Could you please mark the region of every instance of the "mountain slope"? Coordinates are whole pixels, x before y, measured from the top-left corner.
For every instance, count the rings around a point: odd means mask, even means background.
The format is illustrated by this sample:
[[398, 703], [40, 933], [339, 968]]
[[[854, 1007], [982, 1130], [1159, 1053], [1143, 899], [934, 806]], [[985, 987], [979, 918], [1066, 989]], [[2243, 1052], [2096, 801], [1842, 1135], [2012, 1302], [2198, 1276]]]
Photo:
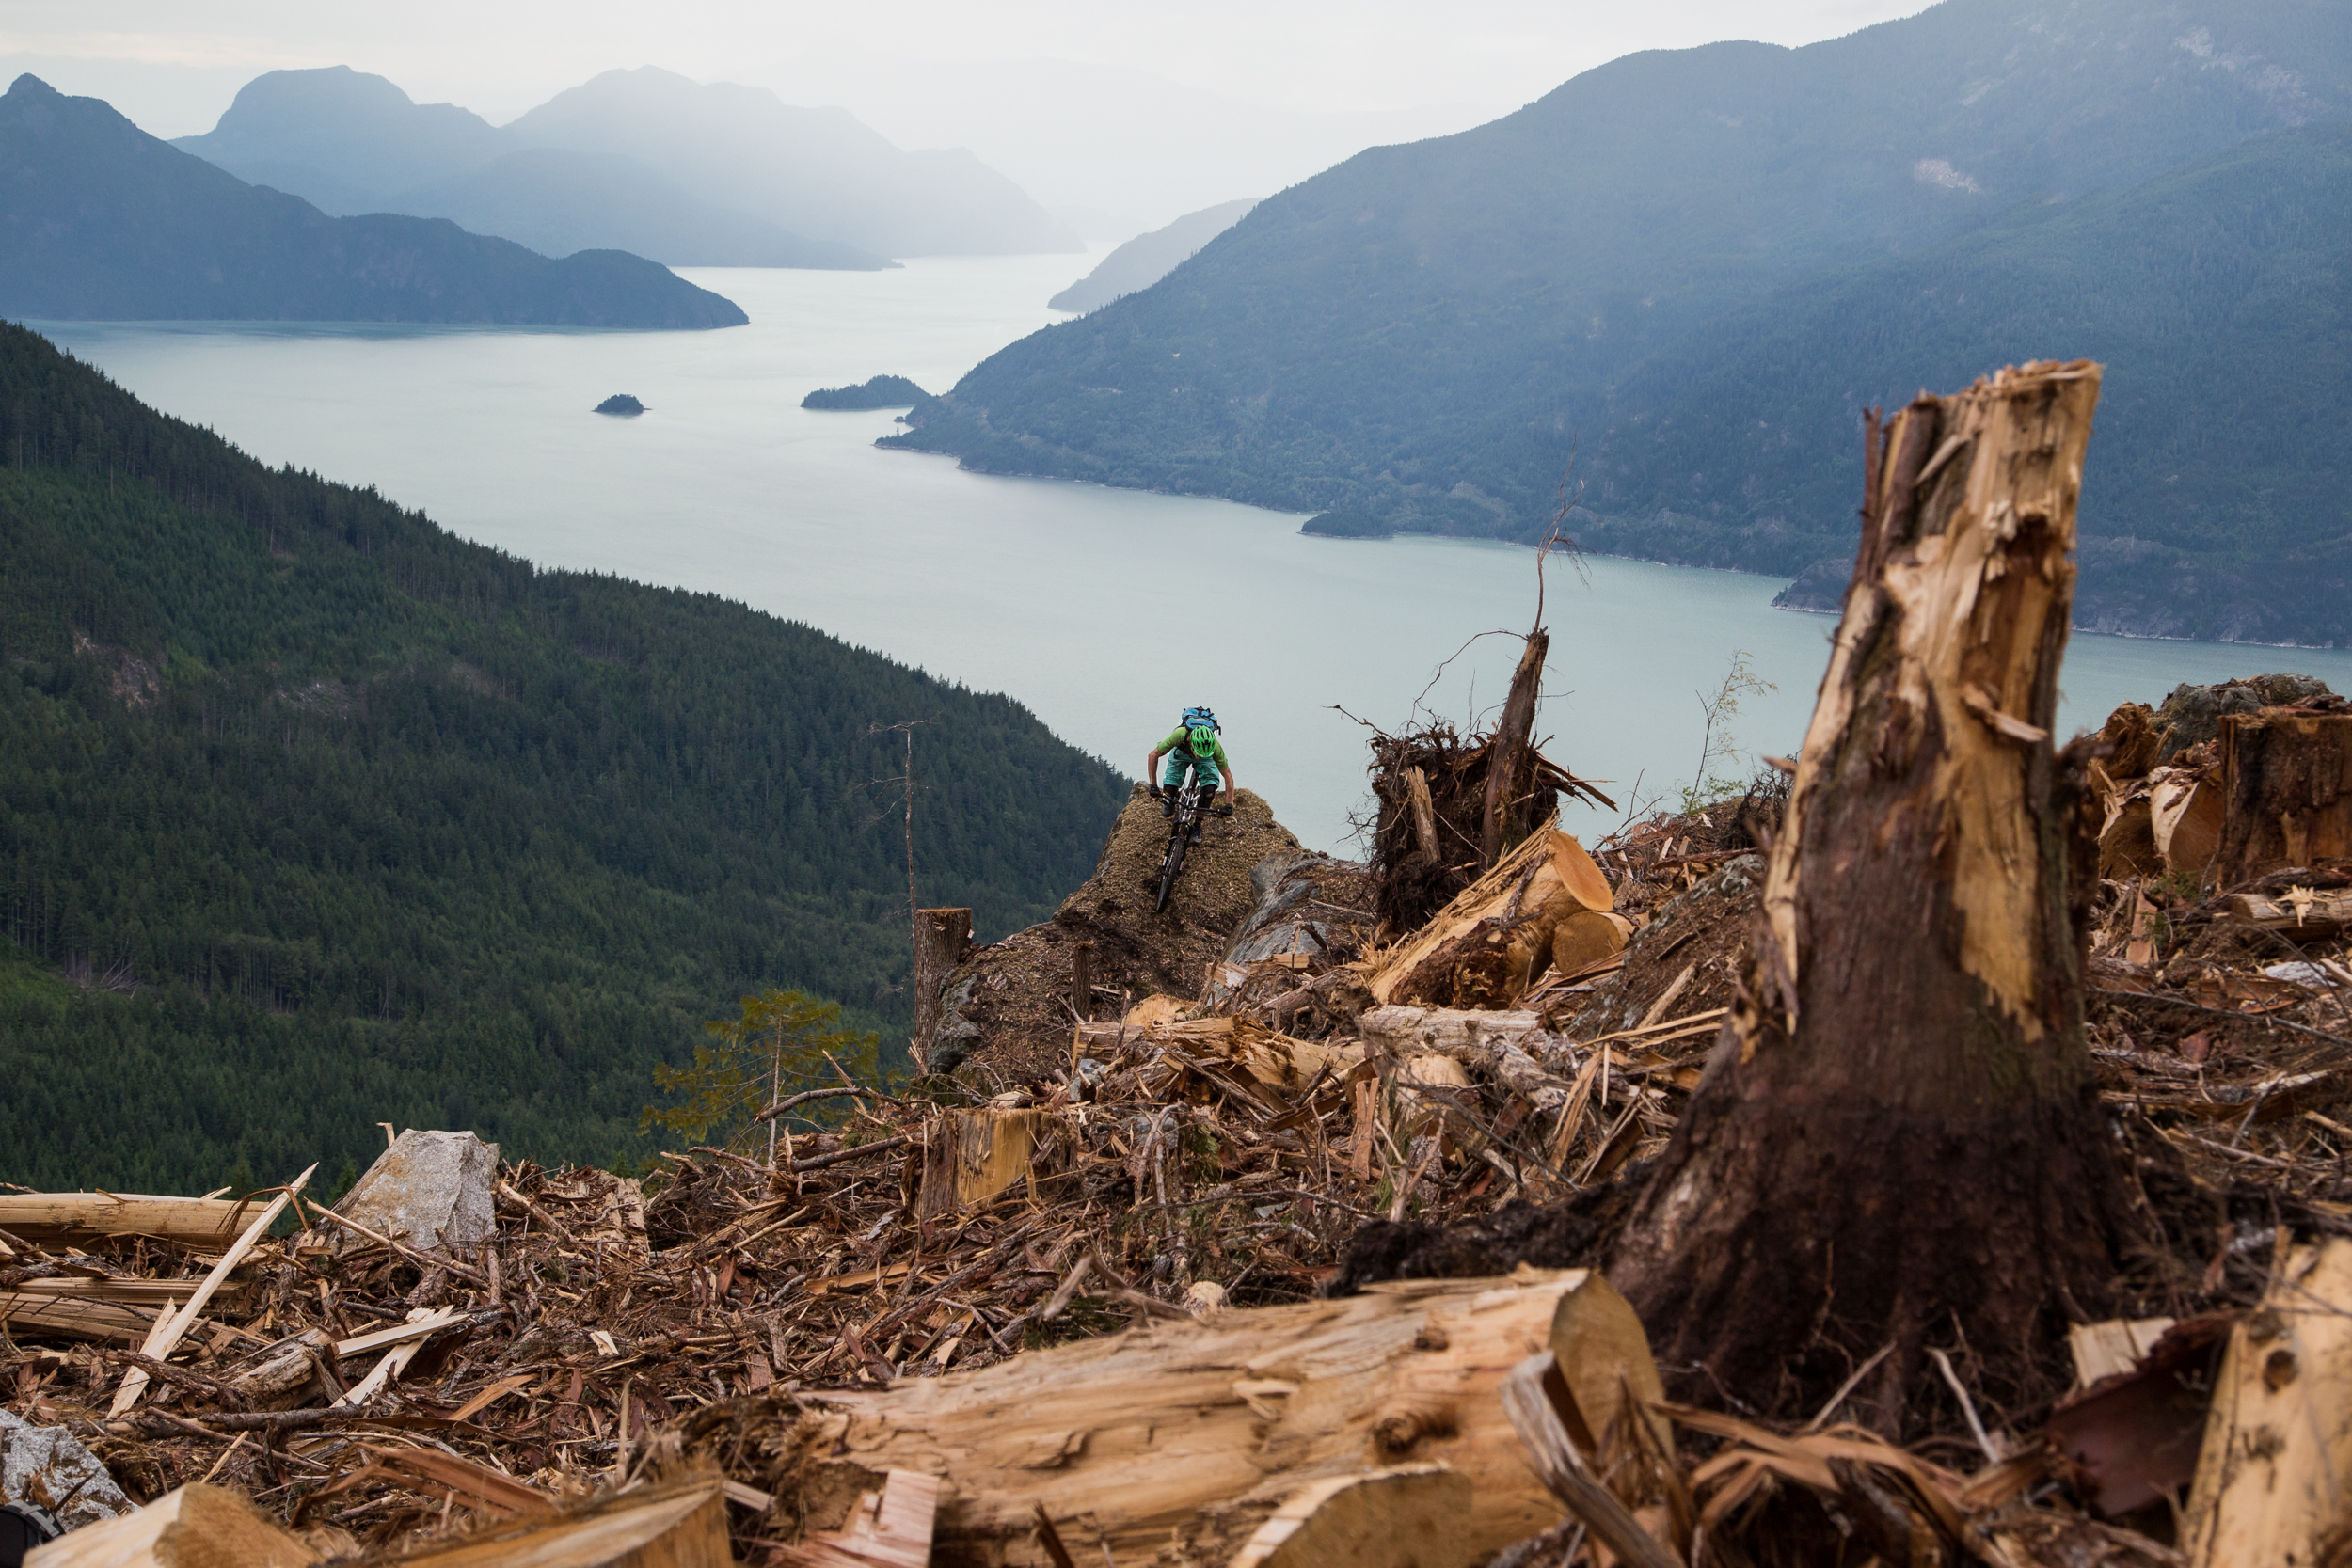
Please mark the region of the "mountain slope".
[[554, 261], [513, 243], [466, 232], [449, 222], [387, 215], [331, 218], [297, 198], [249, 184], [145, 134], [99, 100], [66, 97], [26, 74], [0, 101], [0, 315], [64, 319], [361, 320], [702, 328], [740, 325], [748, 319], [732, 302], [684, 281], [656, 263], [617, 251], [590, 251]]
[[1110, 252], [1087, 277], [1054, 295], [1048, 308], [1083, 314], [1124, 295], [1149, 287], [1238, 221], [1256, 204], [1256, 198], [1224, 203], [1184, 215], [1162, 228], [1132, 238]]
[[2025, 204], [1979, 232], [1845, 278], [1793, 290], [1645, 365], [1613, 390], [1605, 425], [1588, 432], [1580, 467], [1597, 523], [1577, 531], [1594, 548], [1657, 559], [1804, 575], [1788, 601], [1832, 609], [1849, 578], [1860, 474], [1857, 408], [1901, 404], [1918, 387], [1957, 388], [2021, 355], [2098, 358], [2107, 369], [2085, 479], [2078, 622], [2095, 629], [2278, 642], [2352, 644], [2352, 456], [2335, 415], [2352, 392], [2352, 126], [2330, 123], [2265, 135], [2129, 191], [2055, 205]]
[[333, 214], [389, 213], [451, 219], [471, 231], [506, 238], [549, 257], [586, 249], [622, 249], [672, 265], [746, 265], [870, 270], [888, 265], [882, 257], [853, 246], [804, 237], [762, 216], [702, 200], [632, 158], [532, 147], [454, 104], [418, 104], [388, 79], [341, 67], [269, 72], [246, 84], [213, 131], [172, 143], [249, 182], [300, 196]]
[[1549, 519], [1578, 436], [1604, 420], [1609, 387], [1651, 356], [1778, 292], [1978, 230], [2022, 199], [2126, 187], [2266, 131], [2352, 114], [2352, 10], [2313, 0], [2251, 0], [2228, 9], [2139, 0], [2062, 0], [2023, 13], [1998, 0], [1949, 0], [1917, 16], [1800, 50], [1740, 42], [1629, 56], [1585, 73], [1518, 113], [1454, 137], [1370, 151], [1268, 200], [1152, 288], [1009, 345], [941, 398], [915, 409], [898, 445], [955, 453], [969, 467], [1209, 493], [1297, 509], [1336, 511], [1356, 531], [1414, 530], [1530, 539]]
[[[1108, 768], [1057, 741], [1025, 711], [720, 599], [551, 571], [461, 541], [373, 494], [258, 465], [212, 435], [155, 414], [26, 330], [0, 325], [0, 1178], [26, 1183], [203, 1191], [243, 1160], [256, 1173], [368, 1156], [375, 1121], [466, 1126], [542, 1160], [634, 1158], [652, 1062], [685, 1060], [708, 1020], [760, 985], [800, 986], [844, 1000], [856, 1022], [905, 1036], [906, 883], [895, 820], [877, 827], [870, 781], [900, 770], [871, 723], [924, 719], [916, 856], [926, 901], [970, 906], [992, 935], [1041, 918], [1082, 879], [1126, 789]], [[96, 990], [72, 990], [40, 972], [89, 977]]]
[[964, 150], [902, 151], [841, 109], [787, 106], [768, 90], [727, 84], [704, 85], [651, 67], [603, 73], [519, 117], [503, 133], [517, 144], [631, 157], [709, 202], [786, 221], [798, 231], [845, 243], [885, 256], [1083, 251], [1084, 245], [1014, 185]]
[[268, 183], [340, 214], [389, 210], [381, 201], [390, 192], [476, 168], [513, 150], [487, 120], [453, 104], [418, 104], [387, 77], [337, 67], [269, 71], [245, 84], [211, 133], [173, 139], [172, 145], [256, 183]]
[[482, 166], [395, 192], [385, 204], [393, 211], [447, 218], [478, 232], [492, 232], [550, 256], [598, 248], [626, 250], [675, 266], [745, 266], [839, 270], [881, 270], [896, 264], [848, 244], [810, 239], [761, 218], [694, 198], [633, 159], [542, 148], [510, 152]]

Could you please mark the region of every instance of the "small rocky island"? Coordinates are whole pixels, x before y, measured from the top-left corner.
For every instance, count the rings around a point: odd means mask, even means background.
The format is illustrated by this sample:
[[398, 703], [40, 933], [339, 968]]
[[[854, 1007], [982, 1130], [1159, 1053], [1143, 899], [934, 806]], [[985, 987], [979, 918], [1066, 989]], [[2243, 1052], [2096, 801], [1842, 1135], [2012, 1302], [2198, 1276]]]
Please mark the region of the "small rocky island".
[[860, 385], [815, 390], [805, 397], [801, 405], [804, 409], [840, 411], [867, 411], [897, 408], [909, 408], [930, 397], [918, 385], [902, 376], [878, 375]]
[[637, 397], [628, 394], [614, 394], [596, 406], [594, 412], [604, 415], [629, 417], [640, 415], [646, 411], [645, 406]]

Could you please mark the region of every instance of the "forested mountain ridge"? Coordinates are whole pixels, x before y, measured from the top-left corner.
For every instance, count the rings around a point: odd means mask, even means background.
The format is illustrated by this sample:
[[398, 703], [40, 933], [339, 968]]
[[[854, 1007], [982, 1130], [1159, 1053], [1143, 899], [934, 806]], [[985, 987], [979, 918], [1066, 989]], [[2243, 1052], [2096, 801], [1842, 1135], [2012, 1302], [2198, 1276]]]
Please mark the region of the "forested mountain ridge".
[[0, 314], [18, 318], [387, 321], [697, 328], [740, 325], [748, 319], [733, 303], [635, 255], [588, 250], [556, 261], [505, 240], [466, 232], [451, 222], [385, 214], [334, 218], [292, 195], [254, 186], [147, 135], [98, 99], [66, 97], [27, 73], [0, 99]]
[[2127, 191], [2061, 204], [2023, 203], [1983, 230], [1853, 276], [1791, 290], [1647, 363], [1612, 390], [1604, 424], [1589, 429], [1579, 463], [1590, 513], [1576, 525], [1581, 542], [1607, 552], [1694, 564], [1803, 574], [1783, 602], [1835, 610], [1850, 578], [1859, 491], [1858, 407], [1901, 405], [1919, 386], [1959, 387], [2032, 344], [2057, 358], [2091, 357], [2106, 365], [2098, 423], [2086, 464], [2075, 622], [2093, 630], [2267, 642], [2352, 645], [2352, 458], [2338, 416], [2352, 388], [2352, 125], [2326, 124], [2270, 134]]
[[[2018, 205], [2126, 189], [2266, 132], [2352, 117], [2352, 10], [2298, 0], [2256, 0], [2220, 11], [2136, 0], [2068, 0], [2023, 13], [1991, 0], [1950, 0], [1917, 16], [1796, 51], [1740, 42], [1629, 56], [1584, 73], [1519, 113], [1453, 137], [1371, 151], [1271, 198], [1152, 288], [1011, 344], [909, 418], [910, 431], [887, 443], [957, 454], [968, 467], [1194, 492], [1323, 514], [1327, 531], [1533, 538], [1554, 515], [1562, 474], [1609, 423], [1612, 393], [1659, 356], [1707, 347], [1716, 324], [1797, 287], [1847, 276], [1986, 227]], [[1851, 502], [1830, 516], [1789, 519], [1798, 532], [1842, 530]], [[2007, 359], [2046, 352], [2035, 342], [2006, 348]]]
[[1083, 314], [1131, 293], [1147, 288], [1242, 218], [1257, 200], [1246, 198], [1186, 214], [1159, 229], [1132, 237], [1115, 248], [1084, 277], [1057, 293], [1047, 302], [1050, 309]]
[[679, 1061], [742, 991], [795, 985], [843, 1000], [854, 1022], [905, 1035], [906, 886], [897, 821], [870, 782], [901, 772], [895, 737], [867, 726], [920, 718], [917, 867], [925, 901], [971, 906], [988, 935], [1041, 919], [1086, 875], [1126, 786], [1005, 697], [979, 695], [718, 598], [548, 570], [460, 540], [373, 493], [261, 466], [211, 434], [156, 414], [29, 331], [0, 326], [0, 939], [1, 1179], [34, 1184], [191, 1191], [380, 1148], [373, 1121], [467, 1126], [532, 1157], [620, 1160], [645, 1152], [635, 1127], [656, 1060]]

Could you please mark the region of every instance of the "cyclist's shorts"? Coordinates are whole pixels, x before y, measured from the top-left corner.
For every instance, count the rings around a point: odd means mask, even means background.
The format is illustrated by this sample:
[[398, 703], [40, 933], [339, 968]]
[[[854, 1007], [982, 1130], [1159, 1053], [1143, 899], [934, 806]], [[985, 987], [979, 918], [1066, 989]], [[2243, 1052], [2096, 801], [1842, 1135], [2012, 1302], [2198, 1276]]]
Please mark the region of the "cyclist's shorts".
[[1221, 773], [1213, 759], [1194, 757], [1188, 752], [1179, 751], [1170, 753], [1165, 765], [1162, 785], [1165, 789], [1173, 790], [1182, 787], [1187, 767], [1195, 769], [1198, 783], [1213, 791], [1221, 789], [1223, 782]]

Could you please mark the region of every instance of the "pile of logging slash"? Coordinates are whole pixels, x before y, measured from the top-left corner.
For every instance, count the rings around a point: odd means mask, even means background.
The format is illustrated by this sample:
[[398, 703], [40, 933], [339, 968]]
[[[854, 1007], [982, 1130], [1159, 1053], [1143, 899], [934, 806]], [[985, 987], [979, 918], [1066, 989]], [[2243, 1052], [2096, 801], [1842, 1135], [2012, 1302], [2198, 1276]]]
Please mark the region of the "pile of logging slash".
[[[103, 1194], [0, 1196], [8, 1408], [28, 1423], [71, 1431], [135, 1499], [172, 1496], [180, 1530], [247, 1532], [294, 1561], [495, 1561], [533, 1530], [597, 1563], [658, 1526], [679, 1562], [1228, 1561], [1568, 1562], [1630, 1527], [1674, 1546], [1606, 1545], [1619, 1561], [1694, 1561], [1686, 1543], [1713, 1530], [1717, 1561], [1739, 1561], [1740, 1511], [1765, 1494], [1809, 1488], [1870, 1541], [1947, 1538], [1993, 1561], [2176, 1561], [2147, 1531], [2106, 1522], [2177, 1496], [2193, 1480], [2212, 1380], [2264, 1376], [2248, 1327], [2321, 1279], [2352, 1303], [2343, 1243], [2311, 1254], [2289, 1232], [2343, 1228], [2347, 1126], [2323, 1110], [2352, 1097], [2340, 879], [2313, 873], [2317, 892], [2169, 899], [2145, 879], [2106, 883], [2094, 948], [2099, 1090], [2123, 1136], [2176, 1150], [2183, 1251], [2206, 1254], [2149, 1317], [2085, 1330], [2076, 1401], [2053, 1412], [1975, 1411], [1980, 1429], [1901, 1449], [1836, 1417], [1795, 1430], [1664, 1401], [1637, 1322], [1596, 1274], [1528, 1264], [1602, 1257], [1612, 1195], [1664, 1146], [1716, 1040], [1726, 977], [1698, 971], [1745, 937], [1763, 867], [1729, 820], [1658, 816], [1586, 850], [1547, 826], [1407, 939], [1356, 962], [1278, 977], [1346, 997], [1357, 1026], [1314, 1040], [1164, 996], [1075, 1033], [1067, 1072], [984, 1104], [950, 1106], [846, 1085], [847, 1121], [794, 1139], [774, 1167], [724, 1148], [674, 1154], [651, 1188], [600, 1171], [501, 1164], [479, 1245], [417, 1247], [280, 1194], [176, 1199]], [[1356, 1540], [1359, 1513], [1385, 1533], [1447, 1524], [1410, 1559], [1386, 1559]], [[2342, 1401], [2352, 1368], [2352, 1337], [2304, 1364], [2315, 1395]], [[1562, 1369], [1515, 1403], [1507, 1380], [1537, 1350]], [[882, 1519], [906, 1539], [830, 1540]], [[2314, 973], [2273, 978], [2284, 941]], [[164, 1523], [156, 1503], [105, 1528]]]
[[[1147, 996], [1115, 1021], [1073, 1022], [1066, 1058], [990, 1097], [949, 1077], [810, 1091], [829, 1117], [777, 1143], [675, 1151], [647, 1179], [506, 1161], [465, 1133], [405, 1132], [336, 1209], [313, 1206], [302, 1177], [258, 1195], [0, 1194], [0, 1473], [9, 1497], [75, 1528], [31, 1552], [37, 1568], [107, 1562], [946, 1565], [2261, 1565], [2346, 1561], [2352, 1499], [2352, 711], [2309, 683], [2126, 710], [2062, 753], [2050, 744], [2073, 510], [2029, 486], [2077, 472], [2097, 367], [2033, 366], [1872, 426], [1871, 507], [1839, 649], [1801, 761], [1721, 806], [1630, 820], [1589, 847], [1523, 807], [1572, 777], [1525, 744], [1532, 695], [1502, 743], [1383, 739], [1375, 867], [1408, 871], [1369, 951], [1237, 944], [1194, 997]], [[1854, 1006], [1850, 1059], [1888, 1074], [1861, 1102], [1957, 1133], [1887, 1152], [1937, 1204], [1816, 1188], [1842, 1229], [1769, 1214], [1695, 1260], [1710, 1171], [1837, 1169], [1831, 1139], [1758, 1147], [1746, 1131], [1811, 1102], [1788, 1088], [1727, 1101], [1836, 1036]], [[2058, 1190], [1983, 1158], [2042, 1134], [1910, 1091], [1903, 1075], [1945, 1048], [2026, 1064], [1984, 1091], [2047, 1083], [2046, 1137], [2086, 1126], [2099, 1195]], [[1928, 1283], [1880, 1321], [1814, 1290], [1847, 1249], [1902, 1259]], [[2014, 642], [1929, 638], [1945, 573], [1963, 570]], [[1913, 1245], [2004, 1213], [2113, 1244], [2099, 1259], [2046, 1259], [2025, 1234]], [[1740, 1315], [1803, 1326], [1763, 1368], [1739, 1360]], [[1971, 1022], [1930, 1042], [1944, 964]], [[1835, 923], [1841, 876], [1897, 900]], [[1940, 717], [1906, 752], [1886, 738], [1931, 706]], [[2023, 1323], [2018, 1343], [1984, 1343], [1968, 1323]], [[1539, 630], [1514, 689], [1541, 672]]]

